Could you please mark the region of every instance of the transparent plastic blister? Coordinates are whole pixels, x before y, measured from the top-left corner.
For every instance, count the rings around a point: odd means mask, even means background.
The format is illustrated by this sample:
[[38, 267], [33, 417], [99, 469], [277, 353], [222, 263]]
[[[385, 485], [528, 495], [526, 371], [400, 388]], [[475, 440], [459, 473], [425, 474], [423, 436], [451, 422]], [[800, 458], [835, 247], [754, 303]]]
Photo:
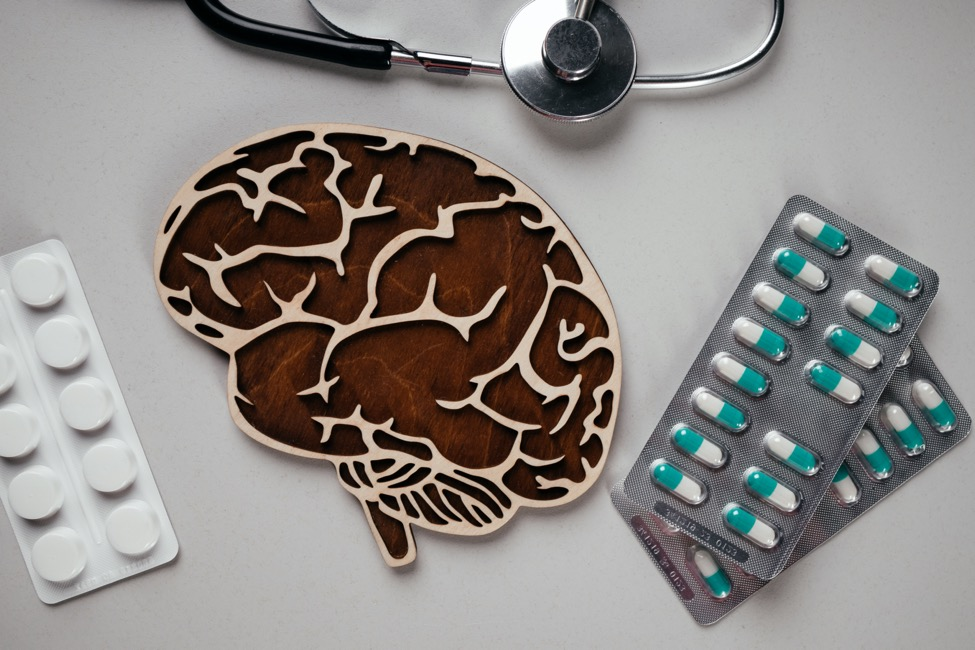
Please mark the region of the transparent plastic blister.
[[[686, 532], [723, 562], [738, 563], [747, 573], [768, 580], [781, 571], [896, 367], [937, 292], [938, 276], [929, 268], [803, 196], [795, 196], [787, 202], [623, 484], [626, 498]], [[703, 462], [691, 445], [679, 446], [673, 432], [683, 428], [695, 433], [717, 461]], [[653, 476], [650, 468], [668, 467], [666, 483]]]
[[177, 540], [68, 252], [60, 241], [49, 240], [0, 258], [0, 496], [39, 599], [52, 605], [172, 561], [178, 553]]
[[[859, 435], [853, 449], [832, 479], [829, 493], [821, 502], [786, 564], [787, 568], [817, 548], [884, 499], [888, 495], [967, 437], [971, 429], [971, 418], [925, 350], [918, 338], [911, 345], [910, 361], [895, 372]], [[697, 622], [703, 625], [714, 623], [733, 610], [768, 583], [748, 574], [719, 554], [705, 548], [693, 538], [628, 498], [620, 481], [613, 489], [612, 498], [618, 510], [682, 602]], [[923, 452], [908, 456], [895, 434], [884, 425], [880, 414], [885, 404], [898, 404], [915, 425], [924, 444]], [[945, 404], [939, 410], [942, 418], [933, 422], [924, 415], [924, 409], [913, 396], [919, 384], [934, 387]], [[950, 412], [953, 426], [944, 426]]]

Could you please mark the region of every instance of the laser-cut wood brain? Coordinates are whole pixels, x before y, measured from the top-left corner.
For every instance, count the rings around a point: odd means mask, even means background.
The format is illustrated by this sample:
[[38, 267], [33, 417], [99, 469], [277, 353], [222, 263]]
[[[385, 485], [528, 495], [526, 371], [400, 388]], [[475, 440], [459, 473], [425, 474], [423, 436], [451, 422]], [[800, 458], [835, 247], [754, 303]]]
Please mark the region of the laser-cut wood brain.
[[332, 462], [343, 486], [359, 500], [386, 562], [395, 567], [415, 560], [414, 526], [460, 535], [481, 535], [505, 525], [520, 507], [548, 507], [566, 503], [588, 490], [602, 470], [614, 429], [621, 378], [619, 335], [611, 303], [590, 261], [555, 212], [528, 187], [490, 162], [442, 142], [400, 132], [347, 125], [320, 124], [281, 128], [255, 137], [216, 157], [185, 184], [170, 205], [156, 241], [156, 284], [168, 312], [185, 329], [229, 355], [228, 403], [235, 423], [251, 437], [273, 449]]

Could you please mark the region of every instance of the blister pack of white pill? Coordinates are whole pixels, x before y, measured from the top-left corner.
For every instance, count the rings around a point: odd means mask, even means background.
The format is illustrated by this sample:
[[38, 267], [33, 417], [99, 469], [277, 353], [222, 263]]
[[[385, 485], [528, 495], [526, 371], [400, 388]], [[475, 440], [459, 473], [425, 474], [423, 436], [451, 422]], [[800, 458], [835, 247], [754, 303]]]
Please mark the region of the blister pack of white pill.
[[939, 287], [936, 272], [804, 196], [795, 196], [786, 204], [623, 484], [626, 497], [689, 534], [711, 552], [741, 566], [749, 574], [768, 581], [783, 569], [923, 318]]
[[8, 515], [39, 599], [52, 605], [172, 561], [178, 553], [177, 540], [68, 252], [60, 241], [49, 240], [0, 258], [0, 500]]
[[[969, 435], [971, 428], [971, 418], [917, 337], [903, 358], [905, 365], [896, 371], [857, 439], [853, 449], [833, 479], [830, 492], [823, 500], [787, 563], [786, 569], [823, 544]], [[697, 622], [708, 626], [736, 608], [768, 583], [747, 574], [703, 547], [692, 538], [626, 498], [621, 482], [613, 489], [613, 502], [678, 597]], [[854, 562], [843, 562], [851, 573], [857, 570]]]

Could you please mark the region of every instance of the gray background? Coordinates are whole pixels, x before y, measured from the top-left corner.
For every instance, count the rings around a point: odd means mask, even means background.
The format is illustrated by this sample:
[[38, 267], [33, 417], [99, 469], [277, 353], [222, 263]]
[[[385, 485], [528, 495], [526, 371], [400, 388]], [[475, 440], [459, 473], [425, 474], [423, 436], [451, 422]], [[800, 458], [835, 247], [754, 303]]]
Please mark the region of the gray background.
[[[0, 522], [0, 647], [198, 645], [619, 646], [962, 645], [971, 641], [975, 566], [971, 496], [975, 491], [975, 443], [964, 444], [713, 629], [694, 625], [609, 504], [608, 487], [626, 473], [786, 198], [802, 192], [938, 270], [943, 286], [920, 334], [962, 401], [975, 408], [972, 196], [975, 4], [964, 0], [789, 1], [783, 37], [765, 64], [740, 80], [703, 90], [634, 93], [613, 113], [589, 125], [558, 125], [532, 115], [497, 78], [434, 79], [415, 71], [360, 72], [247, 49], [216, 38], [177, 0], [3, 0], [0, 17], [0, 253], [50, 237], [62, 238], [72, 254], [182, 545], [177, 563], [53, 608], [37, 601], [9, 526]], [[355, 500], [342, 490], [331, 468], [266, 449], [235, 429], [226, 410], [226, 362], [168, 319], [155, 293], [151, 266], [153, 239], [170, 198], [193, 171], [238, 141], [274, 126], [315, 121], [354, 122], [410, 131], [454, 143], [496, 162], [529, 184], [561, 214], [598, 268], [618, 312], [624, 350], [624, 390], [614, 443], [603, 477], [585, 497], [559, 511], [524, 512], [494, 536], [467, 540], [418, 531], [416, 565], [400, 572], [385, 568]], [[767, 28], [771, 0], [617, 0], [614, 4], [636, 33], [642, 73], [687, 71], [730, 61], [753, 47]], [[326, 0], [339, 24], [418, 47], [495, 58], [503, 27], [521, 0], [386, 0], [379, 2]], [[230, 6], [263, 17], [313, 28], [310, 10], [300, 1], [234, 0]]]

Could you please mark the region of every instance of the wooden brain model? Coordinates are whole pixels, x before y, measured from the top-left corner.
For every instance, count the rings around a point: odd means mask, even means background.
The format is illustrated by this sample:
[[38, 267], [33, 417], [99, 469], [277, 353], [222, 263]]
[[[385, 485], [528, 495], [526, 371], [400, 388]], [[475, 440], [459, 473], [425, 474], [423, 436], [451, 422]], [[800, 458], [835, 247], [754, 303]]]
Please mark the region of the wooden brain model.
[[610, 301], [591, 264], [558, 215], [530, 189], [494, 164], [447, 144], [404, 133], [355, 126], [322, 124], [284, 128], [259, 135], [218, 156], [187, 182], [170, 205], [158, 236], [155, 257], [156, 284], [167, 310], [182, 327], [229, 355], [228, 402], [235, 423], [252, 438], [279, 451], [331, 461], [344, 488], [359, 500], [386, 562], [396, 567], [415, 560], [414, 525], [453, 534], [478, 535], [498, 529], [522, 506], [549, 507], [575, 499], [594, 483], [604, 464], [614, 428], [621, 376], [618, 330]]

